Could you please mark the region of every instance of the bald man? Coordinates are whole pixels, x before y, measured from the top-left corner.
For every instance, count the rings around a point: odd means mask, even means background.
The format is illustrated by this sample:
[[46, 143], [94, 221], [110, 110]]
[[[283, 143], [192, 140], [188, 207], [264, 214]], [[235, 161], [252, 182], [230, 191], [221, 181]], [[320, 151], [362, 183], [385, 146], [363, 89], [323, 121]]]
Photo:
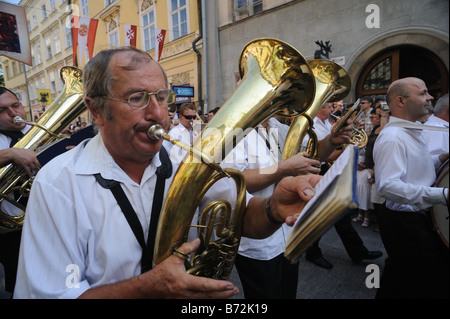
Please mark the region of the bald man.
[[438, 156], [431, 156], [422, 137], [422, 130], [411, 128], [419, 118], [428, 113], [429, 102], [433, 100], [425, 84], [421, 79], [410, 77], [394, 81], [390, 86], [387, 93], [387, 100], [391, 113], [389, 122], [380, 133], [375, 143], [374, 154], [376, 188], [380, 195], [386, 198], [386, 208], [379, 214], [380, 232], [388, 256], [376, 298], [449, 298], [449, 257], [448, 250], [439, 238], [429, 217], [430, 208], [437, 204], [448, 205], [448, 188], [433, 187], [436, 177], [436, 170], [444, 160], [448, 158], [448, 153]]

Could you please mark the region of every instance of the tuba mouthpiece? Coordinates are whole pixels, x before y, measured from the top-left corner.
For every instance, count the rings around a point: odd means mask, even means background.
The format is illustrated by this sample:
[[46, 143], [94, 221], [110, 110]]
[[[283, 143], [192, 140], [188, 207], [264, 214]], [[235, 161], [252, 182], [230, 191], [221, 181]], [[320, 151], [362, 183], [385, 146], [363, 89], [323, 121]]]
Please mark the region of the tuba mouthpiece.
[[13, 118], [13, 122], [16, 124], [25, 123], [25, 121], [22, 117], [18, 116], [16, 116]]
[[166, 133], [164, 129], [158, 124], [154, 124], [156, 125], [153, 125], [148, 129], [147, 134], [149, 138], [155, 140], [159, 140], [163, 139], [164, 134]]

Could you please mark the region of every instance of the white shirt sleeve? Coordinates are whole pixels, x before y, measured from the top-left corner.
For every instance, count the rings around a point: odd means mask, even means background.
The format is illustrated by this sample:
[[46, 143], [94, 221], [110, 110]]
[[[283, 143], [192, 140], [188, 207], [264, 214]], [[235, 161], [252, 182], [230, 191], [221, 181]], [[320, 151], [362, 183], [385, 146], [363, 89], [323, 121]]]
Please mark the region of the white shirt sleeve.
[[381, 140], [377, 140], [374, 150], [374, 159], [376, 167], [376, 172], [375, 177], [377, 190], [381, 196], [392, 202], [402, 205], [405, 208], [397, 209], [399, 205], [390, 206], [387, 202], [388, 207], [392, 209], [399, 210], [416, 211], [428, 208], [436, 204], [442, 204], [446, 205], [445, 199], [442, 195], [442, 188], [433, 187], [420, 182], [424, 178], [419, 175], [433, 175], [425, 170], [430, 167], [422, 165], [425, 160], [423, 157], [421, 163], [413, 163], [407, 153], [413, 147], [409, 144], [401, 143], [394, 141], [384, 141], [380, 144]]
[[[22, 234], [22, 240], [19, 258], [18, 278], [14, 293], [14, 298], [77, 298], [90, 287], [84, 277], [83, 271], [85, 262], [82, 245], [77, 245], [77, 240], [72, 237], [82, 238], [84, 236], [76, 236], [77, 222], [75, 213], [67, 213], [75, 209], [73, 202], [57, 189], [59, 185], [45, 184], [34, 181]], [[39, 197], [48, 199], [46, 201], [32, 200]], [[58, 208], [61, 213], [53, 213], [52, 209]], [[57, 196], [47, 196], [50, 194], [60, 194]], [[26, 262], [30, 259], [34, 262]], [[73, 234], [71, 238], [68, 234]]]

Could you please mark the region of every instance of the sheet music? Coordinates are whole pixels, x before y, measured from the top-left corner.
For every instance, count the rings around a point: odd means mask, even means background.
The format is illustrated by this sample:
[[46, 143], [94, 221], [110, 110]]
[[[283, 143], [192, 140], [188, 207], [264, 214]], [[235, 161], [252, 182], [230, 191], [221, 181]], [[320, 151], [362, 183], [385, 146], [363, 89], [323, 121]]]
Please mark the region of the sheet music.
[[345, 150], [338, 158], [323, 177], [314, 188], [315, 194], [313, 198], [309, 201], [302, 211], [294, 226], [294, 227], [299, 223], [316, 207], [320, 200], [323, 196], [324, 192], [329, 189], [331, 185], [337, 181], [337, 179], [342, 173], [344, 169], [350, 161], [354, 161], [354, 152], [356, 147], [353, 145], [349, 145]]

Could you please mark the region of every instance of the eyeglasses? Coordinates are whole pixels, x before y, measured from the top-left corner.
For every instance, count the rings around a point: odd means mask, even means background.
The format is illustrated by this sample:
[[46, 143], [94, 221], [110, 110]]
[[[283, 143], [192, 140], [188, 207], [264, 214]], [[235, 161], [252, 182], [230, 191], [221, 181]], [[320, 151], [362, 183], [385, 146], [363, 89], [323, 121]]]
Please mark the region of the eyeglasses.
[[102, 97], [104, 98], [112, 100], [119, 102], [126, 103], [134, 110], [139, 110], [143, 109], [147, 107], [150, 101], [150, 96], [154, 94], [159, 103], [170, 104], [175, 101], [175, 94], [172, 90], [168, 89], [161, 89], [155, 92], [136, 92], [129, 96], [128, 100], [121, 100], [105, 96]]
[[183, 117], [189, 120], [195, 119], [197, 117], [194, 115], [185, 115], [181, 114]]

